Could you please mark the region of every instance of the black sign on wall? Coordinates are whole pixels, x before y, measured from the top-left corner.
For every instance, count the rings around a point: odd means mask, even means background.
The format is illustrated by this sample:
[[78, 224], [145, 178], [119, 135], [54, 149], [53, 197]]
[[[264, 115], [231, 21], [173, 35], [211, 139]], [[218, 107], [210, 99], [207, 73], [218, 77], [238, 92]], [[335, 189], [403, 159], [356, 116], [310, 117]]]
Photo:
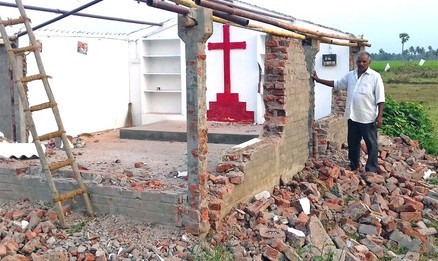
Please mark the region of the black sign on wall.
[[323, 54], [322, 57], [322, 65], [325, 66], [336, 66], [336, 54]]

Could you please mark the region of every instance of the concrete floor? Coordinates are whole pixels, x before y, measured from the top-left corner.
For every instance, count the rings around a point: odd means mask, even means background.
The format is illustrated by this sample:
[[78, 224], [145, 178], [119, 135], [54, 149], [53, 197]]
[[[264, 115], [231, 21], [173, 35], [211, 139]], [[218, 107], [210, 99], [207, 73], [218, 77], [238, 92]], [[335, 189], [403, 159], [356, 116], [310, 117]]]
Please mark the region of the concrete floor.
[[[74, 148], [73, 153], [80, 168], [85, 181], [88, 185], [92, 199], [99, 200], [94, 203], [99, 212], [103, 213], [107, 212], [120, 214], [139, 219], [152, 220], [156, 222], [162, 221], [168, 224], [178, 219], [178, 215], [172, 202], [183, 201], [187, 182], [183, 175], [186, 170], [186, 142], [167, 140], [141, 140], [120, 138], [122, 130], [128, 129], [116, 129], [79, 136], [86, 145], [82, 148]], [[0, 159], [0, 174], [4, 175], [5, 184], [1, 186], [10, 188], [0, 192], [0, 199], [10, 200], [25, 197], [31, 197], [35, 200], [45, 200], [50, 199], [50, 193], [40, 169], [40, 163], [38, 159], [22, 160]], [[246, 138], [257, 137], [262, 129], [262, 125], [245, 125], [208, 122], [209, 133], [215, 133], [230, 141], [240, 140], [244, 142]], [[138, 135], [142, 130], [154, 133], [156, 139], [162, 133], [168, 140], [170, 132], [185, 133], [185, 122], [162, 122], [154, 124], [133, 128]], [[207, 159], [209, 172], [214, 172], [223, 151], [240, 143], [233, 144], [208, 143], [208, 150]], [[70, 185], [65, 185], [62, 180], [71, 177], [70, 167], [59, 170], [54, 176], [61, 184], [62, 190], [71, 190]], [[48, 158], [49, 162], [57, 162], [65, 159], [65, 153], [60, 149], [54, 149], [53, 153]], [[156, 209], [165, 209], [160, 207], [161, 198], [169, 211], [157, 214]], [[25, 173], [10, 178], [11, 173], [18, 173], [16, 169], [27, 169]], [[39, 192], [31, 192], [37, 179]], [[135, 201], [139, 201], [138, 192], [143, 195], [137, 205], [130, 205]], [[135, 190], [137, 194], [129, 194]], [[146, 200], [154, 198], [151, 202]], [[165, 195], [157, 198], [160, 194]]]

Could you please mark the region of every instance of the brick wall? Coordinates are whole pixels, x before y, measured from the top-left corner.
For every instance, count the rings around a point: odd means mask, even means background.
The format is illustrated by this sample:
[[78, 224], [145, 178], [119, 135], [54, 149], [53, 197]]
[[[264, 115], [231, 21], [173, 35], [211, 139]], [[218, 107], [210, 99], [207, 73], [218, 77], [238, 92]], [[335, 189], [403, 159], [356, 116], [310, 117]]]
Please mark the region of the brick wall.
[[331, 115], [315, 122], [315, 130], [317, 134], [316, 141], [317, 139], [317, 148], [316, 146], [317, 155], [321, 155], [325, 154], [330, 151], [338, 149], [342, 147], [342, 144], [347, 143], [347, 124], [343, 117], [335, 115]]
[[[98, 214], [114, 214], [126, 216], [139, 221], [156, 222], [161, 224], [181, 226], [184, 206], [187, 202], [186, 190], [183, 189], [170, 191], [133, 191], [112, 187], [97, 185], [91, 182], [95, 174], [88, 172], [82, 172], [86, 186], [87, 186], [94, 211]], [[5, 201], [14, 201], [22, 199], [29, 198], [35, 201], [41, 200], [45, 202], [52, 202], [52, 195], [46, 180], [40, 166], [30, 166], [32, 167], [14, 168], [4, 168], [0, 167], [0, 202]], [[59, 171], [54, 181], [60, 194], [79, 188], [74, 179], [68, 178], [72, 176], [71, 171]], [[77, 212], [77, 209], [85, 210], [85, 204], [82, 197], [75, 197], [76, 203], [73, 207]]]
[[[310, 154], [309, 144], [311, 144], [311, 124], [313, 117], [313, 92], [311, 87], [309, 70], [313, 67], [315, 50], [309, 57], [301, 41], [274, 36], [268, 36], [266, 44], [266, 59], [265, 63], [266, 69], [264, 89], [264, 99], [266, 111], [264, 128], [260, 138], [253, 141], [246, 145], [234, 147], [226, 151], [222, 160], [217, 169], [227, 179], [212, 177], [210, 181], [210, 193], [212, 205], [209, 213], [214, 228], [217, 221], [240, 202], [246, 202], [252, 199], [254, 195], [264, 190], [272, 191], [273, 187], [279, 184], [281, 179], [288, 179], [302, 169]], [[237, 174], [240, 179], [233, 179]]]

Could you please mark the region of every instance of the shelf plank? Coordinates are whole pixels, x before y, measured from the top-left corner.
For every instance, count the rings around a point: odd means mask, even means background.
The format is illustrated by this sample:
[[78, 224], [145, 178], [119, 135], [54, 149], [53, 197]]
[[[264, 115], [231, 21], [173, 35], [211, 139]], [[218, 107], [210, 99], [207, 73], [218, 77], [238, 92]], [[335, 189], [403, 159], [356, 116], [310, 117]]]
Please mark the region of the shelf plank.
[[177, 76], [182, 74], [180, 73], [174, 73], [168, 72], [170, 73], [164, 72], [146, 72], [143, 74], [148, 75], [173, 75]]
[[181, 93], [181, 90], [144, 90], [144, 92], [151, 93]]
[[157, 54], [149, 54], [147, 55], [143, 55], [144, 58], [180, 58], [181, 56], [182, 55], [176, 54], [165, 54], [161, 55]]
[[146, 112], [142, 114], [149, 115], [173, 115], [180, 116], [184, 115], [182, 113], [178, 113], [164, 112]]

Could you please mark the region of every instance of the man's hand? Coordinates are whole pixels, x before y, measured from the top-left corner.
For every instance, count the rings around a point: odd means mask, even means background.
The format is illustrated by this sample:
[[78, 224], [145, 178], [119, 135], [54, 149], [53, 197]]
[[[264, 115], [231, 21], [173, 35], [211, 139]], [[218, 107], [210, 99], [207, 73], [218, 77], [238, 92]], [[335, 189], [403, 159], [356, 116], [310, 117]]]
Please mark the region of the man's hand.
[[317, 74], [316, 71], [313, 71], [310, 76], [311, 76], [312, 79], [316, 82], [330, 87], [334, 87], [334, 81], [332, 80], [328, 80], [320, 79]]
[[319, 78], [316, 72], [317, 71], [312, 71], [311, 76], [311, 77], [314, 81], [318, 82]]
[[382, 126], [383, 121], [383, 117], [379, 116], [378, 116], [375, 121], [375, 123], [377, 127], [377, 128], [381, 128]]

